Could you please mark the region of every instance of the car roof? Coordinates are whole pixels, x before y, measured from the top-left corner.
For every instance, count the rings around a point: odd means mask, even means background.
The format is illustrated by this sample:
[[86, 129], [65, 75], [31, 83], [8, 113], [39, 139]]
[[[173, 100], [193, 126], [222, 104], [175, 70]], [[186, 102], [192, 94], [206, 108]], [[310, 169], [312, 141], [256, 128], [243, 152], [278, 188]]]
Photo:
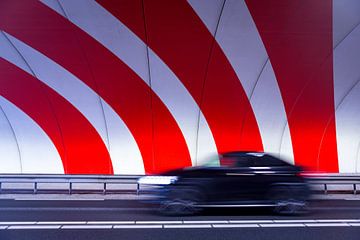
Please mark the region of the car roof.
[[220, 156], [225, 157], [235, 157], [248, 156], [263, 157], [265, 155], [269, 155], [264, 152], [244, 151], [234, 151], [230, 152], [227, 152], [220, 154]]

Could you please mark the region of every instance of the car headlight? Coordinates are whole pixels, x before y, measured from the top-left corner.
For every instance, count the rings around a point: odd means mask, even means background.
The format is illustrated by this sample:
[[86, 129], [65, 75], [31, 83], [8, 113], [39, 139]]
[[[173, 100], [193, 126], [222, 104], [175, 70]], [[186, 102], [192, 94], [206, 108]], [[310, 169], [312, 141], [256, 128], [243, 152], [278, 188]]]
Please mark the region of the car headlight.
[[173, 183], [177, 181], [178, 179], [178, 177], [176, 176], [145, 176], [138, 179], [138, 184], [144, 184], [161, 185], [168, 185]]

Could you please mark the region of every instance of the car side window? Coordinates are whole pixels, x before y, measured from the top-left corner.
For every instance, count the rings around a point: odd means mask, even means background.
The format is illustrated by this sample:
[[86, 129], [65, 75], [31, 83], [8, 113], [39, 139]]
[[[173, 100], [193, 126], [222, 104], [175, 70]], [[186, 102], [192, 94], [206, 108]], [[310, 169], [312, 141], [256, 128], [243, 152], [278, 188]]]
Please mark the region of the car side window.
[[223, 167], [229, 168], [236, 167], [236, 158], [232, 157], [230, 157], [224, 156], [226, 157], [221, 157], [220, 160], [220, 166]]
[[267, 155], [268, 156], [258, 157], [254, 162], [254, 166], [257, 167], [267, 167], [285, 166], [289, 165], [285, 162], [281, 160], [271, 156]]

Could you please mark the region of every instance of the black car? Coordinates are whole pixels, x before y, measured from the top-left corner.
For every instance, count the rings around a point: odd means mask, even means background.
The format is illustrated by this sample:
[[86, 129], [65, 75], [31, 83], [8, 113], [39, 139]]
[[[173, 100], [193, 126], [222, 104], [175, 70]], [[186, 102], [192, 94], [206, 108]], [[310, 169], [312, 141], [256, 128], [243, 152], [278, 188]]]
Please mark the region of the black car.
[[202, 166], [179, 169], [167, 172], [157, 176], [146, 176], [139, 179], [139, 185], [143, 184], [157, 186], [155, 198], [161, 212], [172, 215], [187, 214], [192, 214], [197, 212], [204, 208], [213, 207], [272, 207], [276, 213], [285, 214], [296, 214], [304, 211], [309, 197], [309, 187], [301, 176], [302, 171], [300, 167], [292, 165], [269, 154], [256, 152], [230, 152], [222, 154], [217, 158]]

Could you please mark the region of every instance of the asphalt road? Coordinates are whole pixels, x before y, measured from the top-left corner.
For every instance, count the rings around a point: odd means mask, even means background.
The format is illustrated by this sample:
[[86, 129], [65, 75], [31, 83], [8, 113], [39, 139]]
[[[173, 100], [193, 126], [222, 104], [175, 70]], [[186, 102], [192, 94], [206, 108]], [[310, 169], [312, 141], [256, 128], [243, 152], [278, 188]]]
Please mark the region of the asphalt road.
[[269, 239], [273, 240], [282, 239], [314, 239], [319, 240], [360, 239], [360, 201], [333, 200], [315, 201], [311, 203], [310, 208], [311, 212], [305, 215], [297, 216], [276, 216], [268, 209], [212, 209], [195, 216], [172, 217], [159, 215], [155, 211], [133, 200], [103, 200], [54, 200], [50, 201], [38, 200], [0, 200], [0, 240], [15, 239], [83, 239], [92, 240], [105, 239], [109, 240], [116, 239], [164, 239], [169, 240], [184, 239], [188, 240], [197, 239]]

